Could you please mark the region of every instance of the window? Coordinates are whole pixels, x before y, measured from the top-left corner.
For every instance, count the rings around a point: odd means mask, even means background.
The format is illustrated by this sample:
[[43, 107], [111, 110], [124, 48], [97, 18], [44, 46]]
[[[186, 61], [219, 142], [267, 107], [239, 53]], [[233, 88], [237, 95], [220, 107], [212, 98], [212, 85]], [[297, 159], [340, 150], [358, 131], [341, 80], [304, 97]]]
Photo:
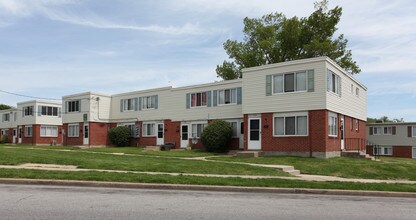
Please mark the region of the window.
[[2, 115], [2, 122], [9, 122], [10, 120], [10, 114], [8, 113], [6, 113]]
[[25, 137], [32, 137], [33, 129], [32, 131], [32, 126], [25, 126]]
[[198, 93], [192, 93], [191, 96], [191, 107], [196, 107], [207, 106], [207, 92], [200, 92]]
[[273, 77], [273, 93], [285, 93], [299, 91], [307, 91], [307, 76], [306, 71], [302, 71], [300, 72], [290, 73], [275, 75]]
[[203, 131], [206, 126], [207, 125], [203, 123], [200, 123], [196, 124], [192, 124], [192, 138], [200, 138]]
[[355, 130], [358, 131], [359, 129], [359, 120], [357, 119], [355, 119]]
[[331, 136], [337, 136], [338, 134], [338, 121], [337, 114], [335, 113], [329, 112], [328, 117], [328, 135]]
[[143, 124], [143, 136], [155, 136], [155, 124], [153, 123], [147, 123]]
[[237, 89], [235, 88], [232, 89], [218, 90], [218, 104], [222, 105], [227, 104], [236, 104], [237, 102]]
[[373, 127], [373, 135], [381, 135], [382, 133], [382, 128], [380, 127]]
[[328, 69], [327, 76], [327, 91], [329, 91], [339, 95], [342, 93], [340, 93], [341, 87], [341, 78], [337, 75], [331, 71], [329, 70]]
[[230, 124], [232, 128], [232, 137], [238, 137], [238, 123], [236, 122], [230, 122]]
[[356, 88], [356, 96], [359, 97], [359, 88]]
[[58, 135], [58, 130], [57, 126], [41, 126], [40, 135], [42, 137], [57, 137]]
[[392, 127], [384, 127], [384, 131], [383, 134], [386, 135], [392, 135]]
[[25, 106], [27, 107], [23, 107], [23, 116], [33, 116], [33, 106]]
[[58, 107], [42, 106], [41, 107], [41, 115], [52, 116], [58, 116]]
[[412, 126], [412, 137], [416, 137], [416, 126]]
[[392, 152], [393, 150], [391, 146], [387, 146], [389, 147], [374, 147], [373, 150], [373, 154], [376, 155], [392, 155]]
[[292, 136], [296, 135], [300, 136], [304, 136], [308, 135], [307, 129], [308, 125], [307, 120], [307, 113], [297, 113], [299, 114], [282, 115], [278, 115], [274, 117], [274, 135], [277, 136]]
[[69, 124], [68, 127], [68, 137], [79, 137], [79, 125], [77, 124]]
[[134, 110], [135, 103], [135, 99], [131, 98], [132, 99], [123, 99], [123, 111], [130, 111]]
[[148, 96], [146, 97], [142, 97], [142, 109], [154, 109], [155, 107], [156, 100], [156, 96]]
[[131, 137], [139, 137], [139, 127], [134, 124], [136, 123], [125, 123], [123, 124], [118, 124], [118, 126], [124, 126], [129, 128], [131, 132]]
[[68, 112], [80, 112], [80, 100], [75, 100], [77, 101], [68, 101], [67, 104]]

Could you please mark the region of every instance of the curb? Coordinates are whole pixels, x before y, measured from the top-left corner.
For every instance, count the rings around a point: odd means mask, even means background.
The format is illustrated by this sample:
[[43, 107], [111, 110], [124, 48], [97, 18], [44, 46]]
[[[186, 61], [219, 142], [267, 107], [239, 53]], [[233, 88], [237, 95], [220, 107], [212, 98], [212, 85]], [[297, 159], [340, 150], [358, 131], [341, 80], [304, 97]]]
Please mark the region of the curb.
[[297, 188], [285, 188], [251, 187], [229, 186], [194, 185], [174, 184], [137, 183], [113, 182], [88, 181], [68, 180], [29, 179], [0, 178], [0, 184], [21, 184], [44, 185], [67, 186], [94, 187], [127, 188], [125, 189], [147, 189], [170, 190], [181, 190], [204, 191], [231, 192], [263, 193], [273, 193], [296, 194], [334, 195], [353, 196], [390, 197], [416, 198], [416, 193], [404, 192], [378, 191], [354, 190], [315, 189]]

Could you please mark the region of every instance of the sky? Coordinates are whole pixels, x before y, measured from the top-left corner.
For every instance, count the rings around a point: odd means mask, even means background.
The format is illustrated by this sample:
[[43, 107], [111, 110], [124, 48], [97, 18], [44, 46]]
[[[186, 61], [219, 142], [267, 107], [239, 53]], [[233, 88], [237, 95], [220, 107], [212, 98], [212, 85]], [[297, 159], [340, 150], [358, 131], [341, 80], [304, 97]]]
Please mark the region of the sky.
[[[168, 86], [176, 87], [218, 81], [215, 71], [216, 66], [228, 58], [222, 46], [227, 39], [242, 41], [243, 18], [258, 18], [271, 12], [281, 12], [288, 17], [306, 17], [314, 11], [313, 0], [260, 0], [252, 1], [230, 0], [71, 0], [0, 0], [0, 90], [37, 97], [60, 98], [65, 95], [89, 91], [111, 94]], [[347, 0], [329, 0], [329, 9], [339, 5], [344, 9], [336, 35], [343, 34], [349, 41], [347, 48], [352, 50], [353, 58], [358, 64], [363, 72], [354, 76], [367, 87], [367, 117], [379, 117], [402, 118], [406, 121], [416, 121], [416, 1], [412, 0]], [[17, 102], [26, 101], [31, 99], [0, 92], [0, 103], [15, 106]]]

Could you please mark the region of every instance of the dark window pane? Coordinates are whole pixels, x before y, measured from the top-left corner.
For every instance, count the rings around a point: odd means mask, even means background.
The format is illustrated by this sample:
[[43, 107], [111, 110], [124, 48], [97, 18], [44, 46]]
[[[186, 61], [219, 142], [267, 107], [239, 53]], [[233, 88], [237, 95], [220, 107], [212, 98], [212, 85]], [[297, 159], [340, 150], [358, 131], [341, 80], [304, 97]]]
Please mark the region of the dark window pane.
[[285, 133], [287, 135], [295, 135], [295, 117], [286, 117], [285, 120], [286, 120]]
[[284, 76], [285, 92], [294, 92], [294, 74], [285, 74]]
[[244, 134], [244, 122], [241, 122], [240, 127], [240, 133], [243, 134]]
[[259, 119], [254, 119], [256, 120], [250, 120], [250, 128], [251, 130], [256, 129], [258, 130], [259, 128]]
[[250, 131], [250, 140], [256, 141], [259, 140], [259, 131], [257, 130], [253, 130], [255, 131]]

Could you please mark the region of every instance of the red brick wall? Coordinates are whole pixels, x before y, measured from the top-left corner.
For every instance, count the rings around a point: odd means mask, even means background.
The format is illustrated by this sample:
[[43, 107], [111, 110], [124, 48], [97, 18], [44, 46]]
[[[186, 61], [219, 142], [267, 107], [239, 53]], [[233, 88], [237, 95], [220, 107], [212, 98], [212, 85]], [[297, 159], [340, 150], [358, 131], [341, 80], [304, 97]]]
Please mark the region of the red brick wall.
[[26, 137], [25, 128], [26, 126], [23, 125], [22, 128], [22, 144], [39, 145], [50, 145], [55, 140], [57, 145], [61, 145], [62, 143], [62, 126], [57, 126], [58, 128], [58, 136], [56, 137], [41, 137], [40, 135], [40, 131], [41, 125], [31, 125], [32, 127], [32, 136], [30, 137]]
[[328, 111], [326, 110], [312, 110], [308, 112], [309, 120], [308, 119], [309, 125], [309, 139], [310, 147], [308, 151], [311, 152], [325, 152], [332, 151], [327, 148], [328, 140]]
[[139, 145], [146, 146], [156, 146], [156, 137], [141, 137], [139, 143], [141, 144]]
[[108, 137], [108, 130], [111, 128], [116, 126], [115, 122], [111, 124], [109, 123], [89, 122], [89, 145], [94, 146], [107, 146], [111, 145], [111, 143]]
[[164, 120], [164, 142], [171, 142], [175, 143], [175, 148], [178, 149], [180, 148], [180, 128], [181, 122], [176, 122], [178, 121], [173, 122], [170, 120]]
[[83, 122], [79, 123], [79, 127], [80, 131], [79, 130], [79, 136], [77, 137], [68, 137], [68, 124], [63, 124], [63, 129], [65, 130], [64, 143], [62, 143], [66, 146], [79, 146], [83, 145], [83, 132], [80, 132], [83, 131]]
[[357, 131], [355, 128], [355, 118], [349, 117], [350, 116], [345, 116], [344, 130], [345, 132], [345, 150], [357, 150], [356, 146], [361, 147], [359, 148], [363, 150], [365, 149], [366, 141], [365, 143], [366, 137], [366, 122], [361, 120], [359, 120], [359, 128]]
[[410, 146], [393, 146], [393, 155], [391, 156], [395, 157], [408, 158], [412, 158], [412, 147]]
[[243, 117], [244, 123], [244, 141], [243, 148], [244, 150], [248, 150], [248, 115], [246, 114], [244, 114], [244, 119]]

